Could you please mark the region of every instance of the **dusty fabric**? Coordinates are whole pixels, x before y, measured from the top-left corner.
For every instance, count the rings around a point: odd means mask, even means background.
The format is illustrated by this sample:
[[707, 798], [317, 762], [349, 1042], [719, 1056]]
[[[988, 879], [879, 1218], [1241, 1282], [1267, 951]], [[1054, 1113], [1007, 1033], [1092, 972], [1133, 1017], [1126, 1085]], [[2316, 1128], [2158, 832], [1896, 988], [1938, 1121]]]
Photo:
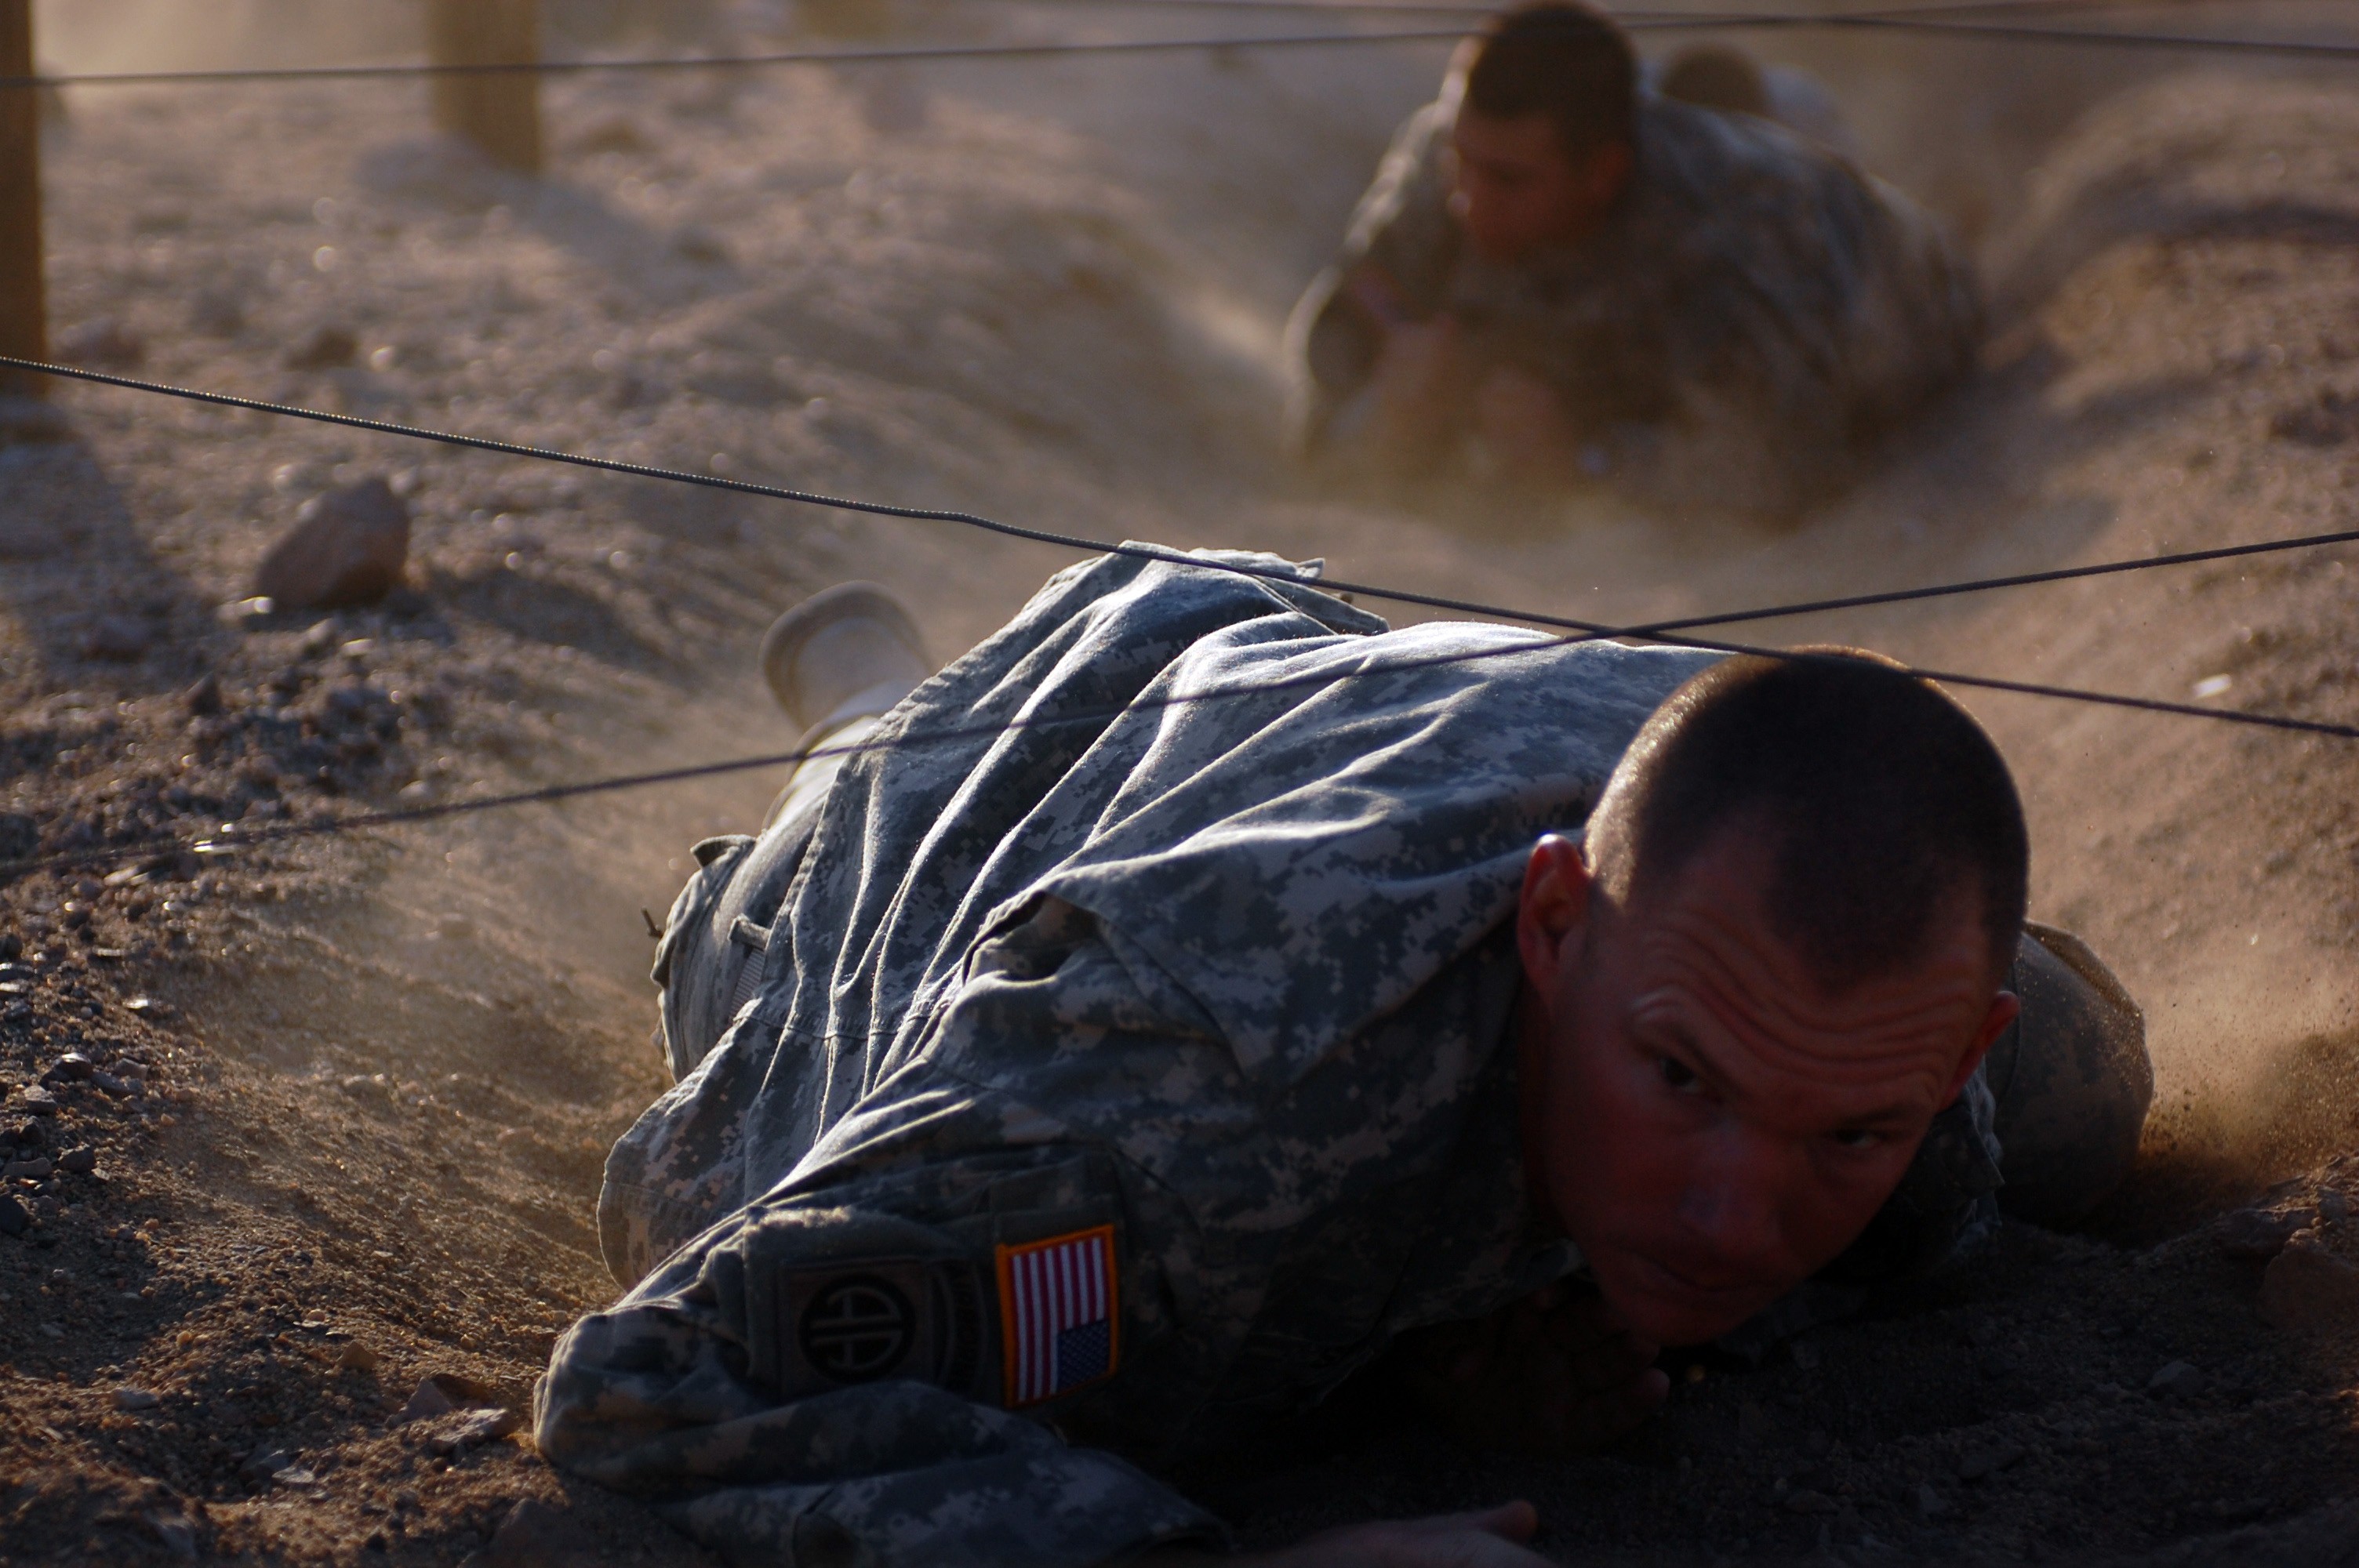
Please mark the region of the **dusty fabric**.
[[1553, 387], [1582, 436], [1581, 468], [1643, 497], [1739, 503], [1766, 511], [1786, 511], [1843, 481], [1872, 438], [1971, 368], [1983, 321], [1972, 278], [1932, 220], [1904, 196], [1826, 148], [1765, 121], [1642, 95], [1631, 188], [1603, 227], [1578, 245], [1508, 265], [1473, 255], [1448, 211], [1445, 158], [1460, 87], [1455, 81], [1402, 126], [1353, 220], [1341, 255], [1307, 290], [1288, 330], [1292, 436], [1307, 450], [1327, 444], [1339, 415], [1371, 382], [1380, 332], [1339, 290], [1346, 273], [1372, 263], [1394, 282], [1412, 317], [1458, 319], [1476, 366], [1516, 366]]
[[[1061, 573], [1012, 624], [919, 689], [873, 732], [906, 748], [850, 759], [811, 820], [715, 851], [783, 891], [741, 900], [766, 953], [755, 998], [613, 1152], [601, 1215], [611, 1266], [633, 1289], [562, 1339], [538, 1401], [538, 1442], [558, 1464], [655, 1499], [702, 1541], [763, 1562], [1099, 1563], [1156, 1541], [1217, 1535], [1217, 1523], [1146, 1473], [1318, 1399], [1408, 1327], [1481, 1315], [1580, 1267], [1574, 1249], [1535, 1226], [1523, 1186], [1510, 1022], [1519, 979], [1510, 917], [1526, 854], [1540, 832], [1578, 827], [1637, 727], [1708, 655], [1556, 642], [1526, 631], [1446, 622], [1398, 632], [1313, 588], [1117, 557]], [[1112, 1313], [1045, 1319], [1011, 1291], [1012, 1259], [1110, 1236]], [[1996, 1185], [1993, 1150], [1966, 1108], [1957, 1115], [1973, 1159], [1933, 1173], [1954, 1208]], [[712, 919], [709, 875], [685, 893], [674, 924]], [[1040, 1376], [1071, 1382], [1038, 1402], [1019, 1392]], [[1172, 699], [1251, 687], [1251, 695], [1175, 705]]]

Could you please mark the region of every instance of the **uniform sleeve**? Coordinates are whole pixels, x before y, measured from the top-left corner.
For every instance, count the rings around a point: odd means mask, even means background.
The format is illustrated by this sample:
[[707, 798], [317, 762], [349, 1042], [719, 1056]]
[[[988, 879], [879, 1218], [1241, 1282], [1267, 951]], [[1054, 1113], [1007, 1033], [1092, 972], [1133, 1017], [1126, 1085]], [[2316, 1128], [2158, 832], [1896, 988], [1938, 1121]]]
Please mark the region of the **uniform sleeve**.
[[[1052, 902], [984, 945], [918, 1054], [877, 1083], [762, 1195], [687, 1242], [610, 1309], [581, 1319], [560, 1342], [536, 1397], [536, 1439], [551, 1463], [637, 1498], [730, 1561], [783, 1564], [1100, 1564], [1169, 1541], [1222, 1540], [1217, 1520], [1116, 1454], [1067, 1443], [1060, 1428], [1143, 1453], [1098, 1417], [1112, 1410], [1154, 1429], [1167, 1408], [1191, 1406], [1200, 1369], [1173, 1364], [1169, 1259], [1186, 1253], [1187, 1220], [1105, 1142], [1037, 1108], [1068, 1101], [1048, 1069], [1059, 1062], [1103, 1087], [1125, 1082], [1114, 1037], [1150, 1051], [1169, 1022], [1144, 1005], [1079, 914]], [[962, 1054], [1035, 1093], [991, 1087], [954, 1065]], [[812, 1057], [816, 1071], [848, 1071], [851, 1056]], [[742, 1022], [730, 1051], [760, 1020]], [[736, 1108], [758, 1122], [758, 1101]]]
[[782, 1564], [1102, 1564], [1167, 1541], [1220, 1540], [1217, 1520], [1114, 1454], [1068, 1445], [1048, 1425], [980, 1398], [1000, 1375], [972, 1238], [958, 1228], [914, 1222], [895, 1210], [941, 1207], [944, 1193], [974, 1194], [979, 1213], [999, 1205], [1070, 1224], [1100, 1188], [1082, 1159], [1034, 1152], [922, 1169], [869, 1184], [853, 1200], [828, 1195], [755, 1205], [700, 1238], [612, 1309], [584, 1317], [562, 1337], [536, 1395], [536, 1439], [551, 1462], [600, 1484], [646, 1499], [669, 1521], [731, 1561]]
[[1439, 162], [1440, 136], [1451, 110], [1440, 102], [1412, 115], [1397, 131], [1374, 181], [1356, 207], [1338, 258], [1315, 277], [1289, 317], [1285, 341], [1288, 401], [1287, 435], [1290, 449], [1306, 456], [1324, 443], [1340, 409], [1370, 383], [1382, 345], [1381, 332], [1342, 292], [1343, 281], [1355, 266], [1371, 262], [1385, 272], [1415, 312], [1424, 313], [1436, 306], [1454, 249]]

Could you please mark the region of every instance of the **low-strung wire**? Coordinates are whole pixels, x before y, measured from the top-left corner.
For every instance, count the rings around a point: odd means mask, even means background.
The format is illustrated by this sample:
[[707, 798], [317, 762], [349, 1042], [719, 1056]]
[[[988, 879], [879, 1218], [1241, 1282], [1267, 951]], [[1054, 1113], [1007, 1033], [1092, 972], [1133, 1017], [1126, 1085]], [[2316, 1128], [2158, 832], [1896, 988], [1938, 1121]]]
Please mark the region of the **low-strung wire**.
[[[1091, 553], [1180, 564], [1195, 569], [1555, 627], [1570, 633], [1560, 643], [1625, 637], [1721, 653], [1797, 659], [1824, 656], [1689, 635], [1700, 628], [1904, 602], [2359, 542], [2359, 529], [1625, 625], [1609, 624], [1326, 578], [1307, 579], [1297, 571], [1184, 556], [1162, 547], [1134, 546], [1006, 524], [973, 514], [863, 501], [255, 400], [1, 355], [0, 366], [456, 447], [869, 514], [951, 523]], [[1521, 643], [1144, 700], [1119, 708], [949, 730], [844, 748], [816, 748], [309, 823], [229, 827], [212, 839], [159, 838], [0, 863], [0, 880], [38, 871], [392, 826], [791, 764], [816, 758], [993, 735], [1038, 725], [1110, 720], [1122, 713], [1265, 694], [1299, 687], [1527, 653], [1542, 644]], [[2359, 727], [1912, 666], [1908, 673], [1943, 684], [2345, 739], [2359, 739]]]
[[[1393, 15], [1445, 16], [1462, 16], [1479, 21], [1497, 14], [1502, 7], [1486, 0], [1010, 0], [1012, 4], [1107, 8], [1223, 12], [1233, 14], [1379, 16]], [[1940, 0], [1935, 4], [1904, 6], [1872, 5], [1855, 11], [1818, 15], [1915, 17], [1969, 17], [2141, 10], [2231, 5], [2236, 0]], [[1658, 11], [1613, 11], [1612, 16], [1625, 27], [1655, 18], [1698, 21], [1710, 17], [1732, 20], [1778, 13]]]
[[[858, 514], [960, 525], [1092, 555], [1109, 555], [1151, 561], [1171, 559], [1168, 550], [1013, 524], [965, 511], [907, 506], [606, 458], [164, 384], [85, 368], [0, 355], [0, 367], [435, 444]], [[1899, 589], [1636, 624], [1615, 624], [1371, 583], [1321, 577], [1322, 590], [1603, 637], [1680, 641], [1671, 634], [1712, 626], [1924, 600], [2359, 541], [2358, 529]], [[1295, 571], [1234, 562], [1201, 561], [1205, 569], [1286, 584], [1302, 580]], [[2256, 716], [2190, 707], [2191, 713], [2257, 722]]]
[[[246, 67], [201, 70], [97, 72], [0, 77], [0, 89], [356, 81], [380, 79], [570, 75], [1031, 59], [1454, 42], [1466, 36], [1466, 26], [1392, 30], [1175, 38], [1078, 40], [1009, 44], [951, 44], [781, 50], [734, 55], [488, 62], [419, 62], [311, 67]], [[2129, 47], [2234, 54], [2342, 59], [2359, 57], [2359, 43], [2034, 26], [1903, 12], [1811, 14], [1645, 13], [1622, 19], [1632, 32], [1864, 30], [1999, 42], [2086, 47]]]
[[[202, 838], [171, 835], [0, 863], [0, 885], [20, 875], [139, 859], [217, 855], [297, 838], [336, 836], [762, 770], [781, 769], [811, 762], [1000, 737], [1030, 730], [1112, 722], [1124, 717], [1221, 701], [1327, 687], [1351, 681], [1531, 654], [1554, 648], [1603, 640], [1613, 633], [1586, 632], [1534, 642], [1492, 645], [1132, 700], [1126, 703], [920, 731], [548, 786], [464, 800], [377, 811], [300, 823], [232, 825]], [[1945, 684], [2228, 721], [2359, 741], [2359, 726], [2296, 719], [1903, 665], [1911, 676]], [[1839, 654], [1749, 645], [1631, 628], [1625, 633], [1690, 649], [1807, 662], [1839, 658]], [[1702, 620], [1760, 619], [1810, 612], [1811, 606], [1779, 607]], [[1160, 552], [1156, 558], [1191, 568], [1219, 570], [1223, 564]], [[1287, 581], [1323, 591], [1333, 584], [1296, 575]], [[2106, 569], [2132, 569], [2161, 561], [2112, 563]], [[1971, 591], [1989, 584], [1957, 585], [1951, 591]]]

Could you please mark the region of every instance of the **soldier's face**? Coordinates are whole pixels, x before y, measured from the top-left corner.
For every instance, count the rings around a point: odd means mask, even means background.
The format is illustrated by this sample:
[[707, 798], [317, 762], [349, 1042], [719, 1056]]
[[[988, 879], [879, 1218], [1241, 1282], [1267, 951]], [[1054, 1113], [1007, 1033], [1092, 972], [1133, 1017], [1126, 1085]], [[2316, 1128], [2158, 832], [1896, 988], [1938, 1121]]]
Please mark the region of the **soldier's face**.
[[1474, 250], [1486, 260], [1511, 264], [1538, 252], [1577, 243], [1598, 224], [1625, 186], [1630, 168], [1630, 149], [1618, 144], [1579, 160], [1567, 151], [1553, 124], [1543, 114], [1495, 120], [1462, 107], [1455, 124], [1448, 163], [1452, 185], [1449, 206]]
[[1523, 1129], [1533, 1181], [1567, 1235], [1583, 1249], [1608, 1302], [1640, 1336], [1668, 1345], [1704, 1342], [1739, 1325], [1832, 1260], [1865, 1227], [1906, 1171], [1936, 1112], [1952, 1101], [2017, 1006], [1993, 986], [1985, 937], [1970, 906], [1943, 920], [1928, 957], [1906, 973], [1830, 994], [1779, 937], [1765, 911], [1770, 857], [1751, 837], [1731, 831], [1696, 855], [1678, 877], [1626, 907], [1613, 907], [1571, 842], [1544, 840], [1527, 871], [1518, 929], [1527, 977], [1522, 1045], [1527, 1090]]

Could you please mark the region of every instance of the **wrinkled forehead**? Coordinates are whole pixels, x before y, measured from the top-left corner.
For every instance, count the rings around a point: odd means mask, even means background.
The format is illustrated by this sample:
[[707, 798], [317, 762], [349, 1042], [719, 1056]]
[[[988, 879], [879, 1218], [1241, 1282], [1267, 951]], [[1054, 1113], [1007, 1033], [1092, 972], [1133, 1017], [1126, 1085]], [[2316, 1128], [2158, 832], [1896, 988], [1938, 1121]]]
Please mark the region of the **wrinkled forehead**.
[[1699, 854], [1678, 873], [1639, 892], [1615, 914], [1635, 1021], [1694, 1035], [1698, 1047], [1725, 1056], [1728, 1071], [1836, 1087], [1947, 1081], [1973, 1038], [1995, 992], [1984, 938], [1969, 903], [1935, 923], [1921, 954], [1892, 972], [1832, 986], [1769, 915], [1759, 868], [1768, 853], [1756, 846], [1735, 845]]

